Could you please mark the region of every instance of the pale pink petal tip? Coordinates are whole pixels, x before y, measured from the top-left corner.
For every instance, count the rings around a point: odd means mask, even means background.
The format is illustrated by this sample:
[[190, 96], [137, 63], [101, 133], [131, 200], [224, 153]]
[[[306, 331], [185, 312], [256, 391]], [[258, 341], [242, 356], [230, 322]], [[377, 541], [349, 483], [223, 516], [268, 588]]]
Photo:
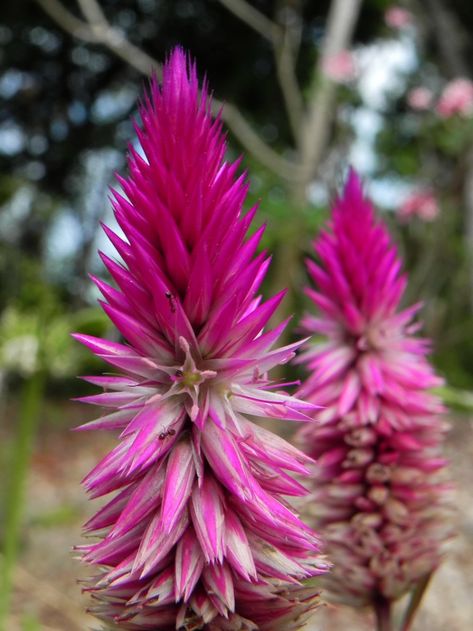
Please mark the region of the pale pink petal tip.
[[403, 29], [408, 26], [412, 24], [414, 20], [412, 13], [406, 9], [400, 6], [396, 5], [391, 5], [385, 12], [385, 22], [388, 27], [395, 29]]
[[104, 225], [104, 230], [117, 251], [117, 260], [101, 255], [113, 283], [92, 278], [103, 296], [102, 306], [124, 341], [111, 341], [79, 334], [74, 337], [107, 363], [107, 375], [85, 379], [105, 391], [81, 398], [84, 402], [102, 407], [101, 416], [78, 428], [82, 430], [109, 429], [119, 434], [117, 444], [83, 480], [91, 497], [112, 496], [86, 525], [87, 533], [98, 537], [80, 548], [82, 559], [96, 568], [87, 588], [94, 596], [92, 611], [109, 627], [133, 630], [205, 629], [209, 631], [298, 630], [318, 604], [318, 593], [305, 582], [327, 571], [327, 564], [319, 554], [319, 539], [290, 506], [287, 497], [307, 495], [306, 487], [292, 476], [308, 476], [311, 458], [248, 418], [253, 416], [306, 422], [316, 406], [287, 394], [285, 385], [271, 380], [267, 371], [290, 360], [301, 343], [273, 348], [287, 321], [273, 330], [265, 330], [285, 292], [263, 302], [259, 291], [270, 261], [265, 253], [256, 253], [264, 228], [247, 237], [256, 208], [243, 212], [248, 186], [245, 175], [239, 175], [239, 163], [225, 162], [226, 146], [221, 121], [210, 118], [211, 104], [206, 88], [200, 90], [195, 67], [180, 48], [176, 48], [164, 66], [162, 84], [154, 78], [140, 108], [141, 126], [136, 126], [139, 148], [131, 144], [128, 157], [129, 177], [117, 176], [120, 187], [111, 200], [123, 239]]
[[431, 90], [423, 86], [419, 86], [410, 90], [407, 95], [407, 101], [409, 106], [413, 109], [419, 111], [424, 111], [428, 110], [432, 107], [433, 101], [433, 94]]
[[463, 77], [458, 77], [447, 83], [442, 92], [436, 106], [436, 112], [442, 118], [447, 119], [455, 116], [459, 116], [465, 118], [471, 118], [473, 115], [473, 83], [470, 79]]
[[327, 544], [328, 557], [335, 565], [325, 582], [334, 598], [353, 605], [373, 604], [380, 596], [391, 601], [413, 589], [420, 580], [437, 567], [452, 531], [449, 510], [448, 485], [444, 484], [445, 461], [441, 454], [445, 425], [442, 418], [443, 406], [429, 390], [441, 383], [426, 358], [429, 347], [426, 341], [413, 335], [417, 328], [412, 322], [420, 305], [405, 309], [399, 308], [406, 282], [397, 252], [385, 227], [364, 195], [359, 177], [351, 169], [344, 191], [333, 207], [331, 224], [315, 240], [316, 262], [308, 261], [308, 271], [316, 287], [307, 291], [317, 310], [317, 317], [306, 315], [304, 322], [307, 332], [316, 332], [320, 342], [306, 347], [300, 358], [310, 373], [299, 392], [301, 396], [322, 406], [313, 416], [320, 423], [308, 424], [299, 432], [300, 443], [317, 462], [313, 470], [313, 493], [310, 511]]
[[341, 50], [341, 51], [324, 57], [321, 66], [323, 74], [328, 78], [336, 83], [344, 84], [352, 81], [358, 77], [358, 69], [356, 59], [354, 53], [348, 50]]
[[403, 221], [407, 221], [414, 217], [426, 222], [434, 221], [438, 216], [440, 212], [440, 207], [437, 199], [431, 188], [423, 188], [413, 192], [407, 197], [398, 209], [398, 217]]

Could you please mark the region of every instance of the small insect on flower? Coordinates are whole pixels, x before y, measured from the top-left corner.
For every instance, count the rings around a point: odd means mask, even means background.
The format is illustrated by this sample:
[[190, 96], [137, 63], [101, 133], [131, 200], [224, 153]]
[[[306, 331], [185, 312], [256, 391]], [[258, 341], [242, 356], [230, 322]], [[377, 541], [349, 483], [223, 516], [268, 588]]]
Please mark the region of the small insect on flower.
[[166, 291], [165, 294], [165, 295], [169, 302], [169, 306], [172, 313], [175, 313], [176, 311], [175, 297], [174, 296], [170, 291]]
[[165, 428], [159, 435], [159, 439], [162, 440], [163, 440], [169, 436], [173, 436], [176, 434], [176, 430], [172, 428], [170, 429]]
[[317, 308], [318, 316], [307, 315], [303, 321], [307, 332], [318, 334], [320, 341], [309, 346], [299, 359], [310, 371], [298, 394], [319, 404], [323, 407], [313, 413], [319, 424], [308, 424], [300, 431], [299, 440], [317, 461], [313, 476], [314, 494], [310, 509], [327, 543], [327, 554], [335, 566], [326, 581], [334, 598], [356, 605], [390, 602], [413, 588], [438, 566], [452, 529], [446, 502], [449, 489], [442, 478], [446, 462], [441, 452], [445, 429], [442, 404], [429, 390], [441, 383], [426, 358], [429, 348], [427, 341], [414, 335], [418, 328], [412, 321], [420, 306], [398, 308], [408, 279], [401, 272], [401, 263], [386, 229], [363, 194], [359, 177], [351, 171], [342, 196], [334, 203], [331, 221], [313, 243], [319, 262], [307, 261], [308, 269], [317, 289], [307, 288], [307, 294]]
[[75, 336], [117, 371], [111, 376], [87, 378], [108, 391], [85, 398], [87, 402], [106, 407], [108, 412], [82, 429], [108, 429], [120, 432], [118, 444], [83, 481], [93, 498], [115, 493], [86, 525], [86, 532], [96, 534], [99, 541], [80, 547], [84, 561], [96, 568], [88, 589], [94, 596], [92, 611], [110, 627], [133, 630], [203, 629], [208, 631], [299, 630], [318, 603], [317, 589], [303, 582], [326, 571], [327, 564], [319, 553], [319, 539], [290, 506], [287, 496], [302, 496], [308, 492], [292, 475], [307, 475], [310, 458], [250, 419], [258, 417], [303, 421], [314, 406], [273, 388], [267, 371], [293, 357], [299, 342], [280, 348], [273, 347], [287, 322], [272, 330], [264, 330], [285, 292], [263, 302], [257, 293], [270, 262], [265, 252], [256, 253], [264, 228], [246, 237], [257, 208], [242, 212], [248, 186], [244, 175], [237, 175], [239, 164], [224, 161], [226, 147], [220, 119], [212, 120], [206, 83], [200, 91], [195, 68], [177, 48], [164, 67], [162, 86], [155, 79], [140, 109], [141, 127], [135, 126], [141, 150], [130, 147], [128, 178], [118, 177], [122, 192], [114, 192], [113, 206], [125, 239], [104, 227], [121, 260], [101, 256], [117, 286], [94, 279], [105, 299], [101, 305], [126, 341], [119, 343], [83, 335]]

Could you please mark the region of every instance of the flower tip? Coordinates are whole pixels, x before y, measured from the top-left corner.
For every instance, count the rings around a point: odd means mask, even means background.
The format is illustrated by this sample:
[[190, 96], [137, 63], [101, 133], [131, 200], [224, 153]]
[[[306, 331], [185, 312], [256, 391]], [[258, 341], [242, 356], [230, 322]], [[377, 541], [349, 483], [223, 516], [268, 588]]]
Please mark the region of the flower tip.
[[188, 341], [183, 336], [179, 336], [179, 345], [182, 351], [187, 354], [190, 352], [190, 347]]
[[358, 173], [354, 168], [355, 167], [350, 166], [349, 169], [344, 189], [344, 197], [353, 198], [361, 198], [363, 195], [362, 186], [362, 182], [361, 178]]
[[73, 332], [68, 334], [77, 342], [81, 344], [90, 348], [94, 347], [94, 342], [98, 342], [102, 341], [98, 338], [94, 338], [94, 336], [91, 336], [84, 333], [77, 332]]
[[[184, 93], [193, 88], [197, 89], [198, 83], [196, 66], [191, 54], [180, 45], [176, 45], [170, 52], [164, 65], [163, 72], [163, 79], [162, 84], [163, 88], [168, 87], [171, 92], [176, 90], [176, 94], [181, 94], [181, 87], [185, 89]], [[204, 81], [201, 87], [203, 95], [207, 94], [206, 82]], [[156, 80], [156, 86], [159, 90], [159, 81]]]
[[167, 56], [166, 61], [166, 66], [172, 66], [173, 64], [178, 65], [185, 68], [189, 55], [181, 44], [176, 44], [170, 51]]
[[75, 426], [71, 428], [70, 427], [70, 431], [75, 432], [80, 432], [84, 430], [84, 426], [82, 423], [81, 425]]

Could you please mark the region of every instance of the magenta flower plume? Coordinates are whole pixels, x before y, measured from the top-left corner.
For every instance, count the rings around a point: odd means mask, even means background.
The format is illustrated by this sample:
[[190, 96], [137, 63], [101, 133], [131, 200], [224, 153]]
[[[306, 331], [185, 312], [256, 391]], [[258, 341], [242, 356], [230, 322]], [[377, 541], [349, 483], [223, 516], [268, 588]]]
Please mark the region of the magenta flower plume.
[[399, 304], [406, 285], [406, 276], [400, 273], [401, 262], [385, 228], [375, 216], [371, 204], [364, 198], [358, 177], [351, 171], [342, 197], [334, 205], [330, 227], [321, 234], [314, 244], [320, 263], [308, 262], [308, 270], [317, 287], [306, 291], [319, 311], [318, 317], [307, 315], [304, 322], [306, 330], [323, 337], [299, 358], [310, 369], [310, 375], [297, 394], [323, 406], [314, 415], [321, 423], [305, 425], [299, 436], [309, 454], [318, 460], [314, 470], [314, 500], [310, 508], [327, 543], [327, 553], [334, 566], [327, 583], [334, 595], [348, 603], [359, 605], [397, 599], [437, 566], [450, 529], [445, 504], [447, 489], [439, 476], [446, 463], [439, 451], [446, 426], [441, 418], [442, 406], [429, 389], [442, 383], [426, 360], [428, 342], [413, 336], [418, 327], [411, 321], [420, 306], [399, 310]]
[[255, 254], [263, 229], [246, 238], [256, 208], [241, 214], [247, 188], [244, 176], [236, 177], [238, 165], [224, 162], [225, 142], [219, 119], [212, 121], [206, 85], [200, 93], [194, 66], [187, 64], [185, 53], [176, 48], [165, 66], [162, 87], [155, 80], [140, 110], [142, 126], [135, 128], [142, 152], [130, 147], [128, 179], [118, 177], [123, 193], [114, 192], [113, 209], [126, 241], [104, 226], [123, 263], [101, 256], [118, 287], [93, 279], [105, 298], [102, 306], [127, 343], [118, 343], [83, 335], [75, 336], [116, 370], [118, 374], [86, 378], [106, 391], [82, 400], [110, 409], [108, 413], [82, 427], [120, 431], [120, 442], [83, 481], [92, 498], [117, 493], [86, 525], [86, 531], [99, 536], [99, 541], [80, 547], [84, 561], [100, 568], [89, 586], [96, 603], [92, 611], [109, 625], [124, 629], [169, 630], [173, 629], [246, 630], [298, 629], [318, 603], [316, 591], [301, 582], [326, 570], [315, 536], [282, 497], [304, 495], [307, 490], [288, 473], [307, 474], [310, 459], [280, 438], [249, 420], [248, 415], [302, 421], [312, 406], [286, 394], [266, 377], [268, 369], [291, 359], [298, 344], [270, 350], [285, 326], [262, 332], [284, 293], [262, 302], [257, 293], [270, 261], [264, 253]]

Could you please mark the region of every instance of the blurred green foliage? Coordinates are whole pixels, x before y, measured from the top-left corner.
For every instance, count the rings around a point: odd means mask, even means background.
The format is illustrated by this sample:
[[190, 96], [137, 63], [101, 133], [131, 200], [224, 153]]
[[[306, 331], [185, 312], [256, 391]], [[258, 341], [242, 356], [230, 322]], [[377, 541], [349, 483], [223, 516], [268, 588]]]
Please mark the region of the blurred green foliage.
[[[471, 293], [471, 253], [468, 238], [469, 209], [465, 197], [465, 191], [472, 176], [468, 169], [469, 154], [473, 145], [473, 118], [457, 116], [441, 119], [434, 110], [415, 112], [407, 106], [405, 91], [400, 97], [390, 102], [386, 114], [394, 122], [384, 125], [377, 136], [376, 149], [380, 157], [376, 172], [377, 176], [395, 175], [433, 191], [440, 204], [441, 212], [435, 221], [428, 223], [415, 219], [393, 225], [409, 275], [406, 302], [423, 301], [424, 305], [421, 315], [425, 323], [424, 333], [433, 340], [433, 358], [438, 369], [450, 383], [461, 388], [473, 388], [473, 303]], [[438, 75], [438, 69], [426, 64], [420, 58], [418, 67], [410, 79], [420, 85], [428, 84], [433, 72], [438, 80], [437, 97], [446, 81]]]

